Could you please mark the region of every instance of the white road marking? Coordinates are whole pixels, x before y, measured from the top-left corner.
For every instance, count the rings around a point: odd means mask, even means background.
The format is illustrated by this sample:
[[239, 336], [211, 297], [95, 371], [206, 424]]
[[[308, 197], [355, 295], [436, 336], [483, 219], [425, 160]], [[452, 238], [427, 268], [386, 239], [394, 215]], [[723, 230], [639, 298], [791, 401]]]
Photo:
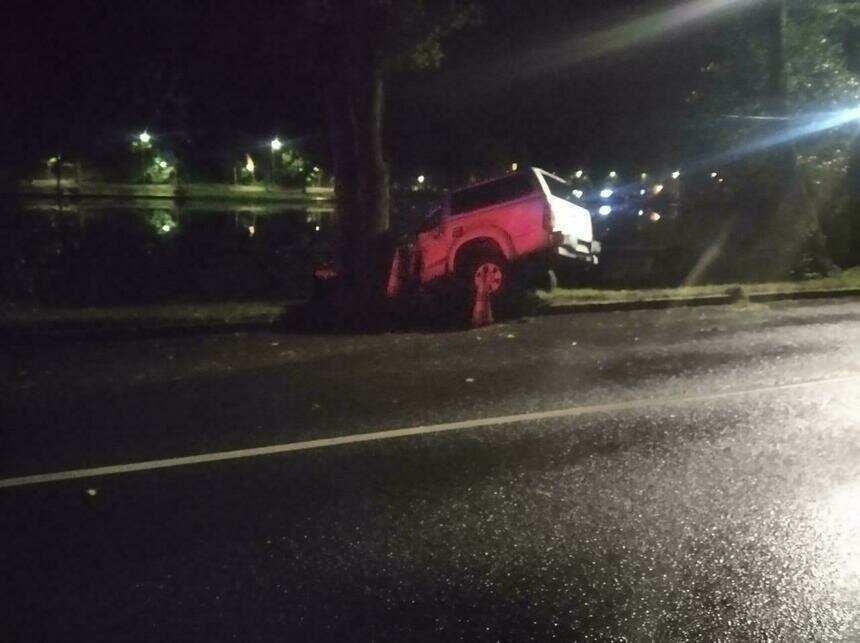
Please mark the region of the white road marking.
[[845, 377], [814, 380], [788, 384], [764, 386], [754, 388], [703, 394], [656, 397], [620, 402], [572, 407], [554, 410], [476, 419], [318, 439], [250, 448], [130, 463], [23, 476], [0, 479], [0, 488], [29, 486], [38, 484], [162, 469], [264, 456], [315, 449], [447, 432], [533, 422], [542, 420], [568, 418], [592, 414], [609, 413], [660, 406], [694, 403], [749, 395], [784, 391], [821, 385], [842, 383], [860, 380], [860, 374]]

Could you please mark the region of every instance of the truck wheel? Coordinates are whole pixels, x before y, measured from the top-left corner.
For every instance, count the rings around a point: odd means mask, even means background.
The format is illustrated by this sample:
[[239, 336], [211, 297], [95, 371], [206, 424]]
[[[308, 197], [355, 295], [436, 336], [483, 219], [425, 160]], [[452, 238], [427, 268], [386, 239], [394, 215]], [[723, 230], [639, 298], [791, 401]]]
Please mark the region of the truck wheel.
[[487, 250], [481, 250], [469, 254], [462, 263], [458, 272], [460, 278], [467, 287], [470, 293], [476, 292], [481, 282], [485, 283], [489, 290], [492, 298], [496, 299], [503, 295], [509, 290], [510, 272], [509, 264], [500, 253]]

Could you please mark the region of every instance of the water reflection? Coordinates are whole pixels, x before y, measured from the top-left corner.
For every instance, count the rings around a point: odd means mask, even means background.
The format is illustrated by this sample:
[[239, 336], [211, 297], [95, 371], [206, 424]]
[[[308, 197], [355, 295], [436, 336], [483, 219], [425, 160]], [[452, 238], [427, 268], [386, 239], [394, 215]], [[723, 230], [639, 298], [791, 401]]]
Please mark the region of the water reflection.
[[333, 210], [322, 203], [309, 207], [292, 207], [281, 204], [243, 204], [208, 201], [179, 203], [160, 199], [137, 199], [126, 204], [100, 200], [57, 201], [49, 199], [0, 203], [2, 235], [0, 242], [0, 297], [59, 305], [91, 305], [197, 299], [240, 298], [301, 298], [309, 292], [312, 259], [333, 226]]

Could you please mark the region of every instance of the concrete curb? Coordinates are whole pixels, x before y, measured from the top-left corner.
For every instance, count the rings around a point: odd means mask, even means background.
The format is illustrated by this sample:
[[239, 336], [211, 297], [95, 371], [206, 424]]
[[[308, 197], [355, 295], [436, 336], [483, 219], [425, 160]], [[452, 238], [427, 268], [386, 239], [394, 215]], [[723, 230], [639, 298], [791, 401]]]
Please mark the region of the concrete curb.
[[581, 302], [561, 304], [549, 304], [536, 313], [539, 315], [551, 315], [596, 312], [603, 312], [664, 309], [687, 307], [725, 305], [744, 302], [763, 303], [782, 301], [860, 297], [860, 288], [844, 288], [840, 289], [777, 292], [724, 294], [678, 298], [660, 298], [630, 301]]
[[[258, 315], [238, 320], [154, 319], [123, 319], [98, 321], [74, 320], [52, 320], [0, 322], [0, 338], [30, 341], [48, 341], [102, 339], [130, 339], [261, 332], [275, 332], [279, 330], [282, 315]], [[545, 305], [526, 316], [539, 316], [641, 310], [653, 310], [689, 307], [726, 305], [743, 302], [766, 303], [781, 301], [849, 298], [860, 297], [860, 287], [828, 290], [814, 290], [790, 292], [738, 293], [679, 298], [660, 298], [630, 301], [583, 302]]]

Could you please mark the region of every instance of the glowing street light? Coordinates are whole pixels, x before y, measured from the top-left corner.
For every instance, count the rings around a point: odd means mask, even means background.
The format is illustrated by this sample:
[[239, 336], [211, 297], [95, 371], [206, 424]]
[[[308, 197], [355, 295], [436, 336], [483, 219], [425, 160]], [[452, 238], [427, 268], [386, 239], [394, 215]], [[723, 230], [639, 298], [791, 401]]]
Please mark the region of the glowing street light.
[[675, 170], [671, 175], [672, 179], [676, 180], [680, 178], [681, 174], [680, 171]]
[[719, 176], [717, 172], [712, 172], [710, 176], [711, 176], [712, 179], [716, 179]]
[[426, 177], [422, 174], [417, 177], [417, 182], [420, 184], [424, 184], [426, 179]]
[[575, 174], [575, 178], [580, 179], [582, 179], [584, 175], [584, 171], [582, 169], [578, 169]]
[[274, 184], [275, 179], [276, 159], [276, 155], [283, 147], [282, 141], [276, 136], [270, 143], [271, 152], [270, 163], [270, 170], [269, 185]]
[[664, 184], [658, 184], [653, 187], [653, 194], [658, 195], [663, 192], [664, 188]]
[[147, 153], [152, 147], [152, 137], [145, 129], [144, 131], [136, 135], [132, 141], [132, 151], [140, 154], [140, 164], [141, 182], [146, 182], [146, 161]]
[[609, 172], [609, 178], [614, 179], [618, 177], [617, 172], [613, 170]]
[[517, 162], [513, 162], [511, 165], [511, 170], [512, 172], [516, 172], [518, 170], [519, 166]]
[[600, 193], [601, 198], [606, 199], [611, 198], [615, 192], [611, 189], [607, 188], [603, 189]]
[[600, 207], [598, 211], [601, 216], [608, 216], [612, 211], [612, 207], [608, 205], [604, 205]]

